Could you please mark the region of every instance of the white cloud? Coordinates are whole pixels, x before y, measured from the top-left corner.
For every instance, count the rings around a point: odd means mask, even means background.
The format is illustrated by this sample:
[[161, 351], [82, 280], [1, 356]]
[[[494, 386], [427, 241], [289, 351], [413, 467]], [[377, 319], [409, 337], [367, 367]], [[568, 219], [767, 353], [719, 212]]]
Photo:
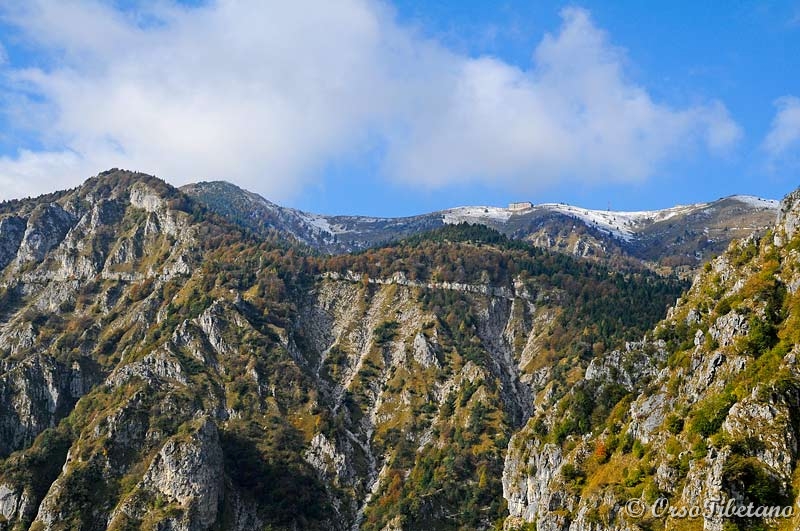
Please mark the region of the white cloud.
[[721, 103], [677, 109], [654, 101], [645, 89], [625, 77], [625, 57], [582, 9], [565, 9], [561, 29], [541, 41], [528, 68], [522, 69], [493, 57], [464, 57], [395, 23], [390, 7], [370, 0], [272, 2], [220, 0], [195, 9], [158, 1], [137, 12], [118, 12], [97, 0], [33, 0], [13, 2], [1, 8], [4, 18], [22, 32], [30, 45], [58, 60], [38, 68], [2, 67], [15, 108], [4, 110], [17, 118], [17, 125], [34, 131], [45, 148], [0, 158], [0, 197], [53, 190], [55, 181], [69, 185], [114, 165], [154, 173], [175, 183], [225, 178], [278, 200], [302, 190], [329, 160], [357, 156], [376, 141], [385, 147], [384, 174], [401, 183], [434, 187], [470, 180], [522, 189], [552, 185], [564, 178], [593, 182], [611, 180], [625, 182], [646, 179], [663, 163], [701, 141], [713, 152], [731, 147], [742, 134]]
[[56, 152], [34, 152], [27, 150], [22, 150], [15, 158], [0, 157], [0, 199], [29, 196], [72, 187], [82, 181], [80, 174], [74, 170], [84, 168], [78, 155], [70, 151]]
[[467, 176], [490, 182], [501, 182], [522, 188], [546, 185], [563, 178], [585, 181], [634, 181], [647, 178], [668, 156], [683, 152], [699, 139], [715, 152], [728, 148], [740, 138], [742, 132], [721, 103], [686, 109], [674, 109], [654, 102], [645, 89], [625, 78], [623, 52], [610, 45], [604, 32], [595, 27], [586, 11], [579, 9], [567, 9], [562, 12], [563, 24], [558, 34], [546, 36], [535, 50], [531, 69], [523, 70], [491, 58], [461, 59], [458, 73], [443, 102], [438, 102], [425, 112], [414, 115], [409, 140], [396, 147], [390, 167], [399, 179], [414, 179], [429, 185], [445, 184]]
[[800, 152], [800, 98], [788, 96], [777, 99], [775, 103], [777, 111], [767, 135], [762, 145], [768, 156], [770, 166], [772, 166]]

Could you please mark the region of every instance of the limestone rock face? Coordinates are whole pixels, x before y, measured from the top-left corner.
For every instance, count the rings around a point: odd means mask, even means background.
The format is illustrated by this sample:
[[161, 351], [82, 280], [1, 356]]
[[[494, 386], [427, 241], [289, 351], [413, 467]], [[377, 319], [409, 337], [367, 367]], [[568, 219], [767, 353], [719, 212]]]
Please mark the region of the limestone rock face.
[[438, 366], [438, 360], [434, 349], [424, 335], [419, 333], [415, 336], [413, 345], [414, 351], [414, 358], [418, 363], [424, 367], [434, 366]]
[[43, 260], [45, 254], [61, 242], [72, 227], [75, 220], [73, 216], [67, 212], [58, 203], [51, 203], [46, 205], [41, 205], [34, 210], [27, 222], [27, 226], [17, 253], [17, 259], [19, 263], [36, 262]]
[[189, 531], [209, 529], [216, 520], [223, 493], [223, 458], [216, 426], [209, 418], [198, 420], [199, 427], [184, 440], [176, 438], [170, 439], [162, 448], [151, 464], [142, 480], [145, 488], [153, 489], [170, 501], [175, 501], [186, 510], [186, 516], [179, 525]]
[[522, 434], [510, 443], [510, 449], [506, 457], [503, 476], [503, 493], [508, 503], [510, 515], [531, 522], [538, 522], [539, 518], [563, 506], [565, 501], [565, 495], [557, 484], [551, 484], [559, 473], [564, 461], [561, 448], [552, 444], [542, 444], [534, 439], [523, 442], [527, 437]]
[[0, 517], [4, 518], [6, 522], [10, 522], [31, 520], [35, 514], [37, 509], [34, 498], [32, 499], [29, 492], [25, 490], [15, 488], [5, 484], [0, 484]]
[[147, 185], [140, 183], [136, 183], [130, 188], [129, 195], [130, 204], [135, 207], [143, 209], [148, 212], [153, 213], [163, 210], [165, 206], [164, 201], [159, 195], [151, 190]]
[[749, 327], [746, 316], [733, 312], [726, 315], [720, 316], [709, 331], [710, 336], [723, 347], [731, 345], [737, 337], [748, 334], [747, 333]]
[[77, 362], [71, 368], [47, 356], [36, 356], [14, 365], [10, 370], [0, 375], [0, 456], [5, 456], [14, 451], [25, 447], [44, 429], [55, 426], [60, 417], [70, 410], [77, 400], [86, 393], [91, 384], [91, 379]]
[[779, 394], [772, 394], [764, 388], [756, 388], [750, 396], [732, 406], [722, 426], [724, 431], [742, 440], [758, 440], [759, 444], [752, 448], [754, 456], [784, 478], [790, 477], [793, 472], [794, 462], [798, 454], [798, 435], [792, 425], [793, 407], [792, 396], [787, 397]]
[[800, 226], [800, 191], [794, 191], [786, 196], [781, 203], [777, 218], [776, 245], [780, 246], [792, 239]]
[[0, 269], [4, 268], [13, 261], [17, 254], [25, 234], [26, 226], [26, 221], [22, 218], [15, 216], [10, 216], [0, 219]]
[[665, 361], [667, 356], [665, 341], [658, 341], [650, 343], [640, 341], [638, 342], [626, 342], [624, 349], [615, 350], [604, 356], [592, 359], [586, 369], [585, 380], [615, 381], [629, 390], [633, 390], [639, 387], [644, 379], [657, 376], [659, 369], [659, 365]]

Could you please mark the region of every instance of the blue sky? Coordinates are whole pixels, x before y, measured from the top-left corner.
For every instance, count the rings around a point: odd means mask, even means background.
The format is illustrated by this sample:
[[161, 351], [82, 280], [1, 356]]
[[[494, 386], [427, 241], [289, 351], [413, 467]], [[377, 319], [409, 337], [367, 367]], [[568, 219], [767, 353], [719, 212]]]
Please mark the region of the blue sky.
[[744, 193], [777, 199], [800, 184], [800, 2], [532, 2], [365, 0], [275, 2], [124, 2], [11, 0], [0, 9], [0, 199], [74, 186], [87, 177], [114, 165], [156, 174], [175, 184], [223, 178], [284, 204], [316, 212], [399, 216], [468, 204], [502, 205], [513, 200], [562, 201], [592, 208], [651, 209]]

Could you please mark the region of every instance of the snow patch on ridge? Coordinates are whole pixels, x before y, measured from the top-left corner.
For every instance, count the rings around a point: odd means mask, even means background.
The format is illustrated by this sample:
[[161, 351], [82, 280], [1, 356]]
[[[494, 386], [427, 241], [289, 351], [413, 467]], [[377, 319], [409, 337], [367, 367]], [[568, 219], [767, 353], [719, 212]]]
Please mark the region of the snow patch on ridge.
[[464, 222], [471, 223], [479, 223], [487, 221], [492, 221], [498, 223], [506, 223], [512, 215], [511, 211], [505, 208], [485, 206], [468, 206], [464, 207], [458, 207], [443, 211], [443, 221], [447, 224], [456, 224]]
[[326, 233], [333, 235], [346, 234], [344, 233], [354, 232], [353, 230], [349, 229], [342, 225], [338, 224], [331, 224], [330, 220], [325, 216], [313, 214], [299, 213], [300, 217], [307, 225], [317, 232]]
[[632, 240], [637, 227], [646, 222], [652, 223], [669, 219], [677, 215], [709, 206], [705, 203], [683, 206], [677, 206], [661, 210], [628, 212], [592, 210], [559, 203], [543, 203], [521, 211], [513, 211], [506, 208], [484, 206], [472, 207], [460, 207], [444, 211], [443, 216], [444, 223], [455, 224], [463, 222], [472, 223], [480, 223], [493, 222], [497, 224], [506, 224], [512, 216], [521, 216], [540, 210], [560, 213], [577, 219], [589, 225], [626, 241]]
[[534, 208], [541, 208], [571, 216], [581, 220], [588, 225], [597, 228], [626, 241], [632, 240], [637, 227], [646, 222], [652, 223], [667, 220], [677, 215], [706, 207], [705, 203], [686, 206], [682, 205], [660, 210], [623, 212], [625, 211], [605, 211], [585, 209], [564, 204], [540, 204]]
[[746, 204], [753, 207], [758, 208], [774, 209], [777, 210], [780, 206], [780, 202], [772, 199], [765, 199], [754, 196], [744, 195], [735, 195], [730, 197], [730, 198]]

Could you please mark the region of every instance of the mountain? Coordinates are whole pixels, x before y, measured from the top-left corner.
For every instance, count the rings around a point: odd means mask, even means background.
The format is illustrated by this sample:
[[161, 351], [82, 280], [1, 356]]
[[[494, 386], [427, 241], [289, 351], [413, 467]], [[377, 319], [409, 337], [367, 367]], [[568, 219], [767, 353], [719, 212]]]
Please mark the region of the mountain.
[[[641, 340], [595, 357], [565, 395], [555, 401], [547, 388], [532, 389], [537, 410], [509, 444], [502, 482], [510, 514], [505, 527], [581, 531], [608, 529], [794, 530], [800, 525], [796, 504], [798, 493], [798, 441], [800, 437], [800, 254], [800, 190], [783, 200], [777, 225], [761, 237], [753, 236], [732, 243], [726, 252], [707, 264], [667, 317]], [[690, 507], [700, 507], [700, 513], [690, 517]], [[763, 510], [776, 507], [770, 516]]]
[[356, 255], [317, 256], [279, 239], [255, 238], [180, 191], [148, 175], [112, 169], [71, 190], [0, 206], [0, 529], [326, 529], [487, 529], [507, 516], [501, 481], [508, 442], [533, 413], [532, 390], [543, 381], [561, 381], [553, 396], [560, 396], [595, 353], [646, 332], [685, 288], [684, 282], [645, 271], [615, 272], [604, 265], [540, 250], [479, 225], [453, 225]]
[[275, 232], [293, 237], [298, 241], [322, 252], [333, 254], [347, 253], [372, 247], [443, 226], [442, 216], [438, 213], [404, 218], [379, 218], [356, 216], [328, 216], [306, 213], [295, 209], [282, 207], [258, 195], [226, 182], [216, 181], [185, 185], [180, 190], [231, 221], [260, 235], [267, 235]]
[[704, 203], [653, 211], [625, 212], [589, 210], [563, 204], [539, 204], [519, 203], [513, 208], [483, 207], [462, 207], [406, 218], [379, 218], [352, 216], [325, 216], [282, 207], [227, 182], [205, 182], [183, 186], [182, 191], [228, 219], [259, 234], [275, 232], [286, 234], [322, 252], [337, 254], [360, 250], [393, 241], [447, 224], [465, 222], [485, 225], [513, 238], [525, 240], [539, 247], [578, 256], [595, 258], [619, 265], [642, 264], [668, 271], [694, 272], [696, 268], [722, 252], [732, 240], [745, 237], [754, 231], [763, 231], [773, 223], [778, 209], [778, 201], [739, 195]]
[[[0, 530], [127, 529], [214, 530], [491, 530], [604, 531], [797, 529], [799, 517], [770, 518], [714, 514], [682, 518], [680, 509], [718, 498], [740, 506], [793, 506], [800, 491], [798, 460], [800, 433], [800, 233], [800, 190], [785, 198], [773, 227], [732, 242], [724, 253], [700, 268], [693, 284], [629, 264], [625, 268], [543, 249], [480, 224], [451, 223], [354, 254], [324, 255], [273, 232], [256, 232], [201, 199], [144, 174], [111, 169], [72, 190], [0, 204]], [[747, 208], [741, 198], [722, 200], [718, 209]], [[668, 503], [676, 512], [657, 512]]]

